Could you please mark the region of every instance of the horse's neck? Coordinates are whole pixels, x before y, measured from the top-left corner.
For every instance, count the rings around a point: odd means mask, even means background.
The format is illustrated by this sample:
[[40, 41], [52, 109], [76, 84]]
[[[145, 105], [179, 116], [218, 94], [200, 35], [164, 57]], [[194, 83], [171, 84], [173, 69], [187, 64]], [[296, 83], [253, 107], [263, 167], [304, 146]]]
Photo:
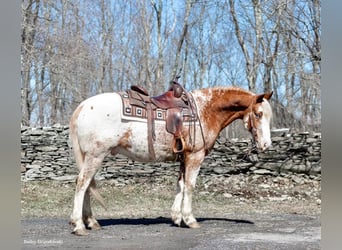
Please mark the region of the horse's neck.
[[196, 99], [200, 117], [204, 128], [210, 133], [214, 133], [217, 137], [220, 132], [223, 129], [236, 119], [242, 119], [252, 101], [252, 94], [246, 91], [241, 90], [233, 88], [210, 88], [206, 89], [200, 90], [193, 92]]

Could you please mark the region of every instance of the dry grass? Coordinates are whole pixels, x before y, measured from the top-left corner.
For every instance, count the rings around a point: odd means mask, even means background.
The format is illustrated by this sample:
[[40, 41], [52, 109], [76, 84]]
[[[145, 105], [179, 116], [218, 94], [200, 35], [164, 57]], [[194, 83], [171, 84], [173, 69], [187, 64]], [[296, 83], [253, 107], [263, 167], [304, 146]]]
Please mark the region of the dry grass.
[[[162, 216], [168, 215], [168, 213], [164, 214], [159, 214], [164, 211], [169, 211], [173, 201], [175, 190], [174, 185], [158, 185], [142, 183], [134, 184], [127, 184], [123, 186], [116, 186], [110, 181], [99, 181], [98, 188], [105, 201], [107, 211], [103, 208], [94, 200], [92, 200], [92, 207], [95, 214], [100, 216], [109, 217], [131, 217], [155, 215]], [[68, 217], [71, 213], [72, 209], [75, 183], [66, 183], [55, 181], [32, 181], [30, 182], [22, 182], [21, 187], [21, 203], [22, 207], [21, 212], [22, 217]]]
[[[299, 186], [284, 179], [285, 183], [274, 185], [274, 179], [263, 178], [255, 182], [244, 179], [235, 182], [235, 178], [222, 178], [208, 181], [199, 179], [193, 197], [193, 210], [196, 217], [211, 216], [223, 216], [227, 214], [260, 213], [278, 213], [315, 214], [320, 214], [320, 181], [308, 182]], [[103, 180], [98, 182], [98, 188], [106, 203], [107, 211], [95, 201], [92, 202], [93, 213], [99, 218], [140, 218], [145, 217], [150, 218], [162, 216], [170, 218], [170, 209], [172, 205], [176, 189], [175, 185], [176, 179], [172, 178], [155, 181], [148, 180], [137, 183], [130, 179], [126, 185], [120, 185], [114, 180]], [[75, 183], [65, 183], [57, 181], [33, 181], [21, 183], [21, 218], [44, 217], [69, 217], [72, 211]], [[276, 199], [286, 194], [287, 199]]]

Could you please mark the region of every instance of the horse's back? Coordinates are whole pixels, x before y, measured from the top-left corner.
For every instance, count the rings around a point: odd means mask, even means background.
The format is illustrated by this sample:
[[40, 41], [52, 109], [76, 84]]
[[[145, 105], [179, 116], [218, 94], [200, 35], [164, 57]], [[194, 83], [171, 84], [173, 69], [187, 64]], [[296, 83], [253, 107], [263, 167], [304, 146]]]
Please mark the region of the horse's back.
[[122, 104], [121, 97], [117, 93], [113, 92], [114, 93], [105, 93], [94, 96], [87, 99], [82, 102], [77, 108], [74, 112], [71, 118], [70, 125], [71, 133], [78, 137], [79, 141], [83, 147], [88, 143], [96, 141], [108, 141], [108, 143], [114, 143], [107, 140], [114, 140], [116, 135], [120, 129], [121, 123], [121, 114]]
[[90, 97], [82, 102], [79, 106], [83, 107], [81, 112], [83, 115], [87, 114], [87, 116], [94, 115], [92, 116], [97, 116], [99, 117], [104, 115], [107, 116], [107, 112], [109, 114], [113, 112], [117, 112], [121, 110], [122, 104], [120, 95], [114, 92], [110, 93], [104, 93], [100, 94]]

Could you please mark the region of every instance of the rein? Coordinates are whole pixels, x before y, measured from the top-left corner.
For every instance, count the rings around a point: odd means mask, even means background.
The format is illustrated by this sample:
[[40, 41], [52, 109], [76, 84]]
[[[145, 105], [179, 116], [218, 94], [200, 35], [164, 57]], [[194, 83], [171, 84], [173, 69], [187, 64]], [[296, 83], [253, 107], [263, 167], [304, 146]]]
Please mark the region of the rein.
[[252, 112], [250, 112], [249, 115], [250, 130], [253, 136], [253, 141], [255, 141], [255, 139], [257, 136], [257, 131], [254, 125], [254, 118]]
[[256, 141], [257, 132], [255, 127], [253, 114], [252, 109], [251, 107], [249, 112], [248, 117], [248, 129], [252, 134], [252, 138], [251, 143], [252, 141], [252, 147], [244, 152], [245, 153], [243, 157], [242, 156], [242, 160], [248, 159], [253, 162], [258, 161], [258, 160], [252, 158], [258, 157], [253, 155], [253, 153], [258, 152], [257, 150]]
[[[192, 96], [191, 100], [193, 100], [194, 102], [195, 107], [193, 107], [193, 104], [190, 105], [192, 110], [194, 109], [197, 111], [193, 113], [196, 115], [196, 120], [198, 120], [201, 132], [202, 139], [203, 141], [203, 145], [206, 152], [207, 154], [206, 147], [206, 143], [203, 131], [203, 128], [201, 120], [198, 113], [198, 108], [196, 103], [193, 97], [191, 93], [186, 92], [186, 94], [190, 94]], [[192, 126], [194, 127], [194, 137], [196, 134], [196, 125]], [[195, 138], [192, 144], [191, 142], [192, 146], [193, 149], [195, 142]], [[189, 137], [189, 141], [192, 141], [191, 136], [190, 134]]]

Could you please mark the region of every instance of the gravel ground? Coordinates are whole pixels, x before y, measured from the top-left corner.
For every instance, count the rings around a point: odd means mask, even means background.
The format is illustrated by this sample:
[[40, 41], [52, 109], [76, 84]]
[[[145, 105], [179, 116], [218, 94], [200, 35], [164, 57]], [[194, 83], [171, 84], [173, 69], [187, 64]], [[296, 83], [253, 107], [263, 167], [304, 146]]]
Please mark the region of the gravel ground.
[[54, 181], [32, 182], [22, 182], [22, 229], [23, 249], [52, 248], [72, 249], [76, 248], [103, 249], [320, 249], [321, 184], [320, 177], [309, 177], [304, 175], [282, 176], [258, 175], [243, 175], [203, 177], [199, 176], [198, 183], [193, 198], [193, 212], [202, 226], [199, 230], [173, 227], [170, 218], [170, 209], [174, 198], [176, 178], [153, 179], [103, 180], [98, 182], [98, 187], [108, 207], [107, 211], [94, 202], [94, 212], [104, 229], [97, 231], [90, 231], [90, 235], [86, 237], [78, 237], [71, 234], [72, 228], [68, 223], [68, 219], [71, 212], [75, 184]]
[[244, 214], [239, 215], [226, 213], [221, 217], [198, 217], [202, 227], [198, 229], [179, 228], [171, 225], [169, 218], [162, 217], [152, 218], [103, 219], [99, 221], [102, 225], [102, 230], [92, 231], [85, 237], [79, 237], [70, 233], [71, 228], [65, 219], [55, 218], [39, 218], [22, 220], [22, 249], [39, 249], [43, 248], [52, 249], [132, 249], [178, 249], [203, 249], [207, 250], [220, 249], [285, 249], [289, 250], [298, 249], [320, 249], [321, 229], [319, 218], [315, 216], [272, 214]]

